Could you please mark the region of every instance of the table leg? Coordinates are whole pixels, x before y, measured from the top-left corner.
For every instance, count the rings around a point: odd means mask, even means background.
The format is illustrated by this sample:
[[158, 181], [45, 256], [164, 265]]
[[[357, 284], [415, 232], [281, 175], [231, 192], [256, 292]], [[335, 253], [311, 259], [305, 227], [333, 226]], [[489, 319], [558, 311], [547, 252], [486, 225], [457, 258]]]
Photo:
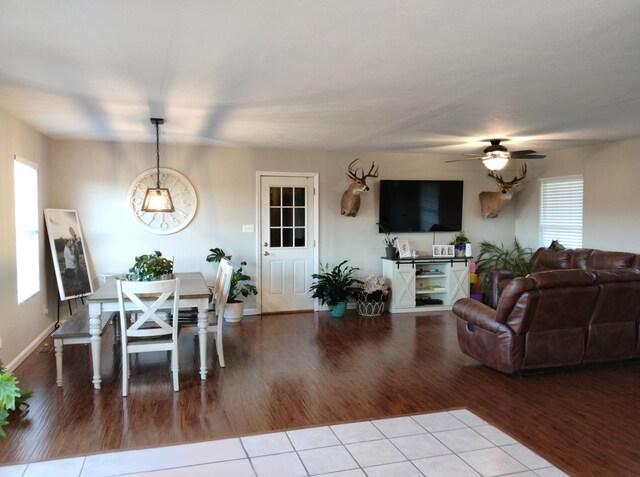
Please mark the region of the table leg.
[[208, 324], [208, 319], [207, 304], [205, 300], [205, 303], [198, 306], [198, 328], [200, 355], [200, 372], [201, 380], [205, 380], [207, 372], [207, 346]]
[[101, 375], [101, 365], [100, 361], [101, 349], [101, 334], [102, 330], [101, 311], [101, 303], [89, 303], [89, 329], [92, 358], [93, 372], [93, 384], [95, 389], [100, 389], [102, 380]]
[[62, 386], [62, 367], [63, 339], [54, 339], [54, 344], [56, 363], [56, 383], [58, 387]]

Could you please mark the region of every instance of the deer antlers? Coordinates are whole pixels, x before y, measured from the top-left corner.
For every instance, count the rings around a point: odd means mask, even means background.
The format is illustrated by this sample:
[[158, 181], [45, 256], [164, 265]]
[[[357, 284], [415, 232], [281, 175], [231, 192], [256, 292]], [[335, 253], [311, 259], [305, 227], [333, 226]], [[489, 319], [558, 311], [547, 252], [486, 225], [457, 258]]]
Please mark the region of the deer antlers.
[[[350, 179], [356, 181], [365, 181], [367, 177], [372, 177], [374, 178], [378, 177], [378, 167], [375, 166], [375, 162], [373, 162], [369, 171], [365, 176], [363, 168], [353, 168], [353, 167], [357, 162], [360, 158], [357, 158], [351, 162], [348, 167], [348, 172], [344, 174]], [[360, 177], [357, 176], [358, 169], [362, 170], [362, 176]]]
[[495, 179], [502, 192], [505, 193], [514, 187], [516, 187], [526, 176], [527, 170], [527, 166], [525, 162], [522, 167], [521, 173], [521, 177], [515, 176], [513, 180], [507, 182], [503, 180], [502, 175], [496, 175], [494, 170], [489, 171], [488, 176], [489, 176]]

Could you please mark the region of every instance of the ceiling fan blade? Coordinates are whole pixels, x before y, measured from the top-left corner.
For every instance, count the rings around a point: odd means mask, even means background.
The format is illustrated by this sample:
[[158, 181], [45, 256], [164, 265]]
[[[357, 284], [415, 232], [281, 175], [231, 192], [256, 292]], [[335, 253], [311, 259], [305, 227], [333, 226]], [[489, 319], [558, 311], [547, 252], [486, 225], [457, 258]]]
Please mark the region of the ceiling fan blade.
[[514, 159], [541, 159], [546, 158], [546, 155], [534, 154], [532, 155], [526, 155], [511, 157]]
[[484, 157], [484, 155], [480, 154], [463, 154], [461, 155], [466, 156], [478, 158]]
[[459, 159], [449, 160], [445, 161], [445, 163], [462, 162], [476, 160], [480, 160], [483, 158], [479, 157], [475, 157], [477, 158]]
[[512, 151], [510, 152], [512, 156], [514, 155], [533, 154], [537, 152], [533, 150], [520, 150], [518, 151]]

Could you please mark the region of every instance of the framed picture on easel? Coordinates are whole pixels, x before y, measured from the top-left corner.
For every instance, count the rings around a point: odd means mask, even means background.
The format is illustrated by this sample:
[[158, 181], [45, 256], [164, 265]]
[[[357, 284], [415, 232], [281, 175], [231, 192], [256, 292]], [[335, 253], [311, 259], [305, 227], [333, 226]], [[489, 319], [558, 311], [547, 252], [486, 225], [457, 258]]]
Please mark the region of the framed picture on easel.
[[75, 210], [56, 209], [44, 209], [45, 221], [58, 288], [61, 300], [67, 300], [92, 294], [93, 290], [91, 275], [87, 262], [85, 245], [77, 213]]

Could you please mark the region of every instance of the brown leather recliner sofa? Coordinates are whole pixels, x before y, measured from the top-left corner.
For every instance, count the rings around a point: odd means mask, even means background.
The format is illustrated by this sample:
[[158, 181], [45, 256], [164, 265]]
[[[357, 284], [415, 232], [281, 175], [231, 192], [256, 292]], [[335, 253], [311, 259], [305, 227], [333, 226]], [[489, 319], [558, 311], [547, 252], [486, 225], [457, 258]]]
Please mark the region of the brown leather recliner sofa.
[[[626, 360], [640, 357], [640, 261], [640, 256], [618, 252], [604, 252], [593, 250], [557, 251], [552, 263], [566, 263], [566, 268], [540, 271], [525, 277], [511, 279], [505, 283], [495, 309], [471, 299], [460, 299], [454, 304], [453, 311], [457, 316], [457, 328], [459, 344], [464, 353], [497, 370], [508, 373], [545, 368], [567, 366], [609, 361]], [[608, 267], [615, 266], [609, 269], [586, 269], [587, 265]], [[539, 255], [549, 255], [541, 252], [536, 259], [543, 260]]]
[[[615, 252], [592, 249], [582, 249], [555, 251], [551, 251], [544, 247], [538, 249], [531, 258], [535, 272], [554, 270], [579, 269], [586, 270], [606, 270], [636, 268], [640, 269], [640, 255], [624, 252]], [[501, 293], [514, 277], [509, 271], [500, 269], [494, 269], [489, 272], [488, 286], [489, 304], [495, 309]]]

